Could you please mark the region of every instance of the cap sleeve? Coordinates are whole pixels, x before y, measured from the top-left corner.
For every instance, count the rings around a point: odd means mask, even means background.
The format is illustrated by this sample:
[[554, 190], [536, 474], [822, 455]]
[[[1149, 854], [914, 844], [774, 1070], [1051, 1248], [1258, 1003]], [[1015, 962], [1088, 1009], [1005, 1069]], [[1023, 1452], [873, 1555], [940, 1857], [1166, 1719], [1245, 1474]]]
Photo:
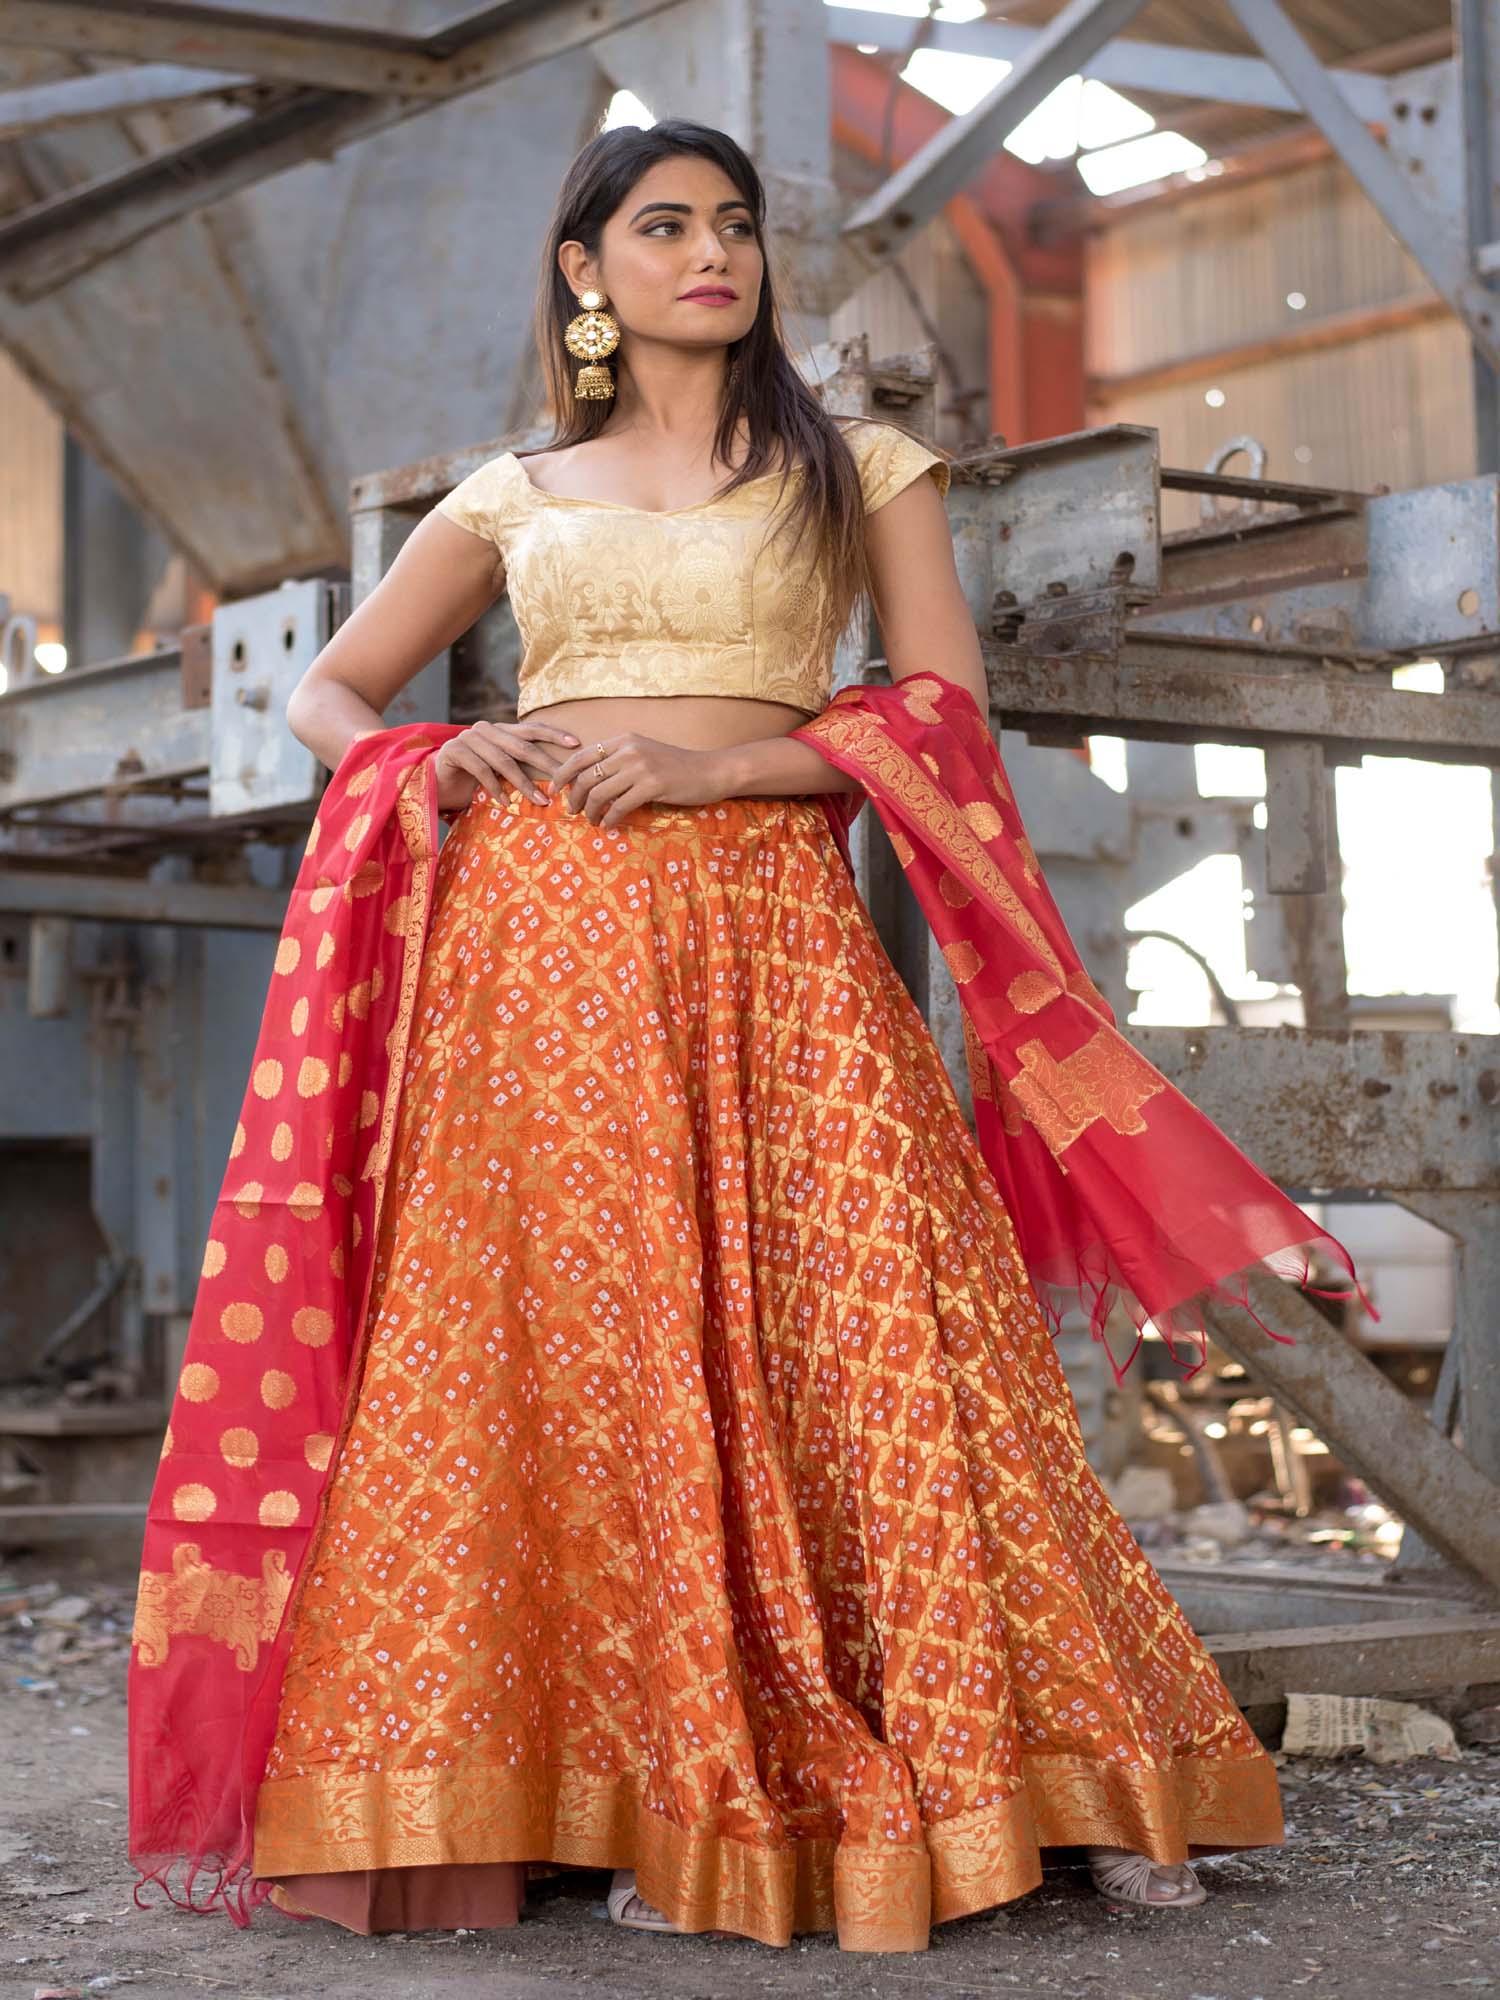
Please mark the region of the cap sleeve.
[[523, 498], [517, 487], [526, 480], [510, 452], [481, 465], [439, 500], [433, 509], [466, 530], [490, 541], [503, 554]]
[[940, 496], [946, 498], [951, 480], [950, 462], [944, 455], [925, 446], [895, 426], [867, 420], [845, 433], [859, 468], [866, 515], [874, 512], [926, 470], [932, 477]]

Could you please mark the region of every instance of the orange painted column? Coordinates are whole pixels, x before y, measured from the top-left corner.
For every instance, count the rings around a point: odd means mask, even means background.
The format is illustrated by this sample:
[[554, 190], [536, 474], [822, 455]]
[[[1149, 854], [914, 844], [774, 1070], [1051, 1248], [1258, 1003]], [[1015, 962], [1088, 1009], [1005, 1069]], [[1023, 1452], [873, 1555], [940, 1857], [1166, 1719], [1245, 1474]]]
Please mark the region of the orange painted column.
[[[1040, 245], [1030, 239], [1030, 211], [1036, 201], [1057, 191], [1053, 180], [1002, 149], [943, 210], [989, 300], [988, 381], [991, 429], [1012, 445], [1082, 429], [1085, 423], [1082, 242]], [[830, 51], [834, 143], [879, 166], [899, 167], [948, 122], [949, 114], [921, 93], [896, 80], [885, 62], [838, 43]], [[887, 111], [893, 87], [889, 160], [884, 152]]]

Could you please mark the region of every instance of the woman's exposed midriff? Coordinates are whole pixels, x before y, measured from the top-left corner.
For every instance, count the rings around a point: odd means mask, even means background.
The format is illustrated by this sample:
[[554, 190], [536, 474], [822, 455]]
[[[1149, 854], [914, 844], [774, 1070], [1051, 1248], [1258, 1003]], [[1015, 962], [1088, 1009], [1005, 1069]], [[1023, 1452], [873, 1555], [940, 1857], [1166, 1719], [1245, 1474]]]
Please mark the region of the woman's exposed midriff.
[[576, 734], [584, 746], [632, 731], [685, 749], [719, 749], [790, 732], [808, 719], [804, 711], [788, 704], [724, 695], [676, 695], [668, 696], [595, 697], [560, 702], [527, 710], [521, 722], [543, 721]]

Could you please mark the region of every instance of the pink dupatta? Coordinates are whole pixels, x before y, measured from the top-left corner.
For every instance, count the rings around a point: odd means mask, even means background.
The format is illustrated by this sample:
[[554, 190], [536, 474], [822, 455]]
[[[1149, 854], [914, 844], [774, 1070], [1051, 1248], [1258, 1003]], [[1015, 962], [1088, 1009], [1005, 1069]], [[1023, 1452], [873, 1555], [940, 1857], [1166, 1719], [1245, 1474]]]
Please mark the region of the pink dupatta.
[[[225, 1910], [240, 1927], [271, 1888], [251, 1877], [255, 1800], [271, 1746], [297, 1591], [359, 1381], [363, 1326], [439, 845], [432, 753], [457, 727], [425, 724], [380, 731], [352, 743], [320, 801], [288, 905], [250, 1075], [214, 1215], [145, 1530], [128, 1680], [129, 1851], [142, 1883], [155, 1880], [183, 1907]], [[186, 1863], [180, 1897], [166, 1877], [175, 1862]]]
[[1262, 1266], [1311, 1289], [1314, 1247], [1344, 1267], [1352, 1284], [1320, 1296], [1358, 1299], [1377, 1318], [1344, 1248], [1279, 1190], [1120, 1033], [1110, 1006], [1089, 979], [1038, 866], [989, 727], [967, 690], [931, 671], [906, 676], [893, 686], [848, 686], [794, 735], [859, 782], [863, 792], [827, 795], [847, 859], [847, 829], [867, 796], [876, 810], [953, 976], [960, 997], [977, 1138], [1017, 1231], [1024, 1262], [1055, 1324], [1069, 1301], [1082, 1303], [1096, 1339], [1117, 1300], [1138, 1329], [1135, 1347], [1122, 1365], [1109, 1355], [1118, 1380], [1134, 1358], [1147, 1327], [1188, 1345], [1188, 1375], [1202, 1365], [1204, 1305], [1215, 1300], [1244, 1309], [1275, 1339], [1287, 1339], [1252, 1311], [1245, 1286], [1250, 1270]]

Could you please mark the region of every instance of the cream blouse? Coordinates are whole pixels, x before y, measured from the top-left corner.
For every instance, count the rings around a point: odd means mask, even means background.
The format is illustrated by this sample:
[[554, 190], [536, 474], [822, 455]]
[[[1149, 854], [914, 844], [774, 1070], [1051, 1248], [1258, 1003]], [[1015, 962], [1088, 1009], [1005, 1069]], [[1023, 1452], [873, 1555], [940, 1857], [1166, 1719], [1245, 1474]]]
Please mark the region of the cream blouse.
[[[437, 503], [437, 512], [494, 544], [503, 560], [510, 602], [525, 649], [518, 676], [517, 718], [534, 708], [579, 697], [699, 694], [738, 696], [790, 704], [812, 715], [826, 707], [832, 691], [832, 646], [816, 646], [823, 588], [788, 542], [785, 520], [768, 536], [780, 474], [760, 475], [726, 497], [665, 511], [545, 493], [533, 484], [516, 454], [507, 452], [479, 467]], [[841, 427], [858, 465], [867, 515], [926, 470], [946, 497], [950, 479], [949, 462], [889, 424], [859, 418]]]

